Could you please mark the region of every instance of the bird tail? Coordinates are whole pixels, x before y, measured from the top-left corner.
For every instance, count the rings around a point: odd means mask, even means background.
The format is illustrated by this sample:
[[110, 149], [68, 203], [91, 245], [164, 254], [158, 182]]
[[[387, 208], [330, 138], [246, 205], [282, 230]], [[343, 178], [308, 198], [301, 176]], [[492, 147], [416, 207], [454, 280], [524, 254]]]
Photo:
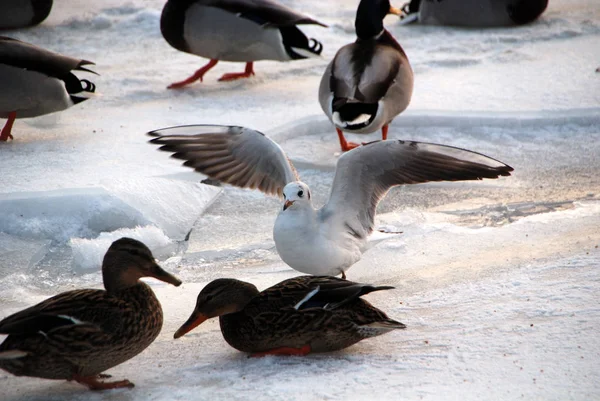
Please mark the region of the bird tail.
[[395, 320], [391, 319], [387, 319], [387, 320], [371, 323], [366, 326], [368, 326], [375, 329], [392, 330], [397, 329], [405, 329], [407, 326], [404, 324]]

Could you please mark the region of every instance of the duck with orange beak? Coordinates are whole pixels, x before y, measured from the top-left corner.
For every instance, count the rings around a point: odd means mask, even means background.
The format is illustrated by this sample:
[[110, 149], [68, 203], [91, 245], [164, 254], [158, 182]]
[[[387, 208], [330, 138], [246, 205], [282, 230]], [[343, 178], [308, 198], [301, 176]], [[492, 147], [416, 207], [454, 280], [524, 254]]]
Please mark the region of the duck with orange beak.
[[210, 283], [199, 293], [195, 308], [188, 320], [174, 334], [175, 339], [181, 337], [208, 319], [219, 316], [221, 331], [226, 341], [237, 350], [250, 353], [257, 357], [269, 355], [305, 355], [312, 352], [325, 352], [343, 349], [364, 339], [384, 334], [396, 329], [405, 329], [405, 324], [388, 318], [386, 314], [360, 298], [370, 292], [393, 289], [393, 287], [361, 284], [329, 276], [301, 276], [283, 281], [261, 292], [252, 284], [234, 279], [217, 279]]

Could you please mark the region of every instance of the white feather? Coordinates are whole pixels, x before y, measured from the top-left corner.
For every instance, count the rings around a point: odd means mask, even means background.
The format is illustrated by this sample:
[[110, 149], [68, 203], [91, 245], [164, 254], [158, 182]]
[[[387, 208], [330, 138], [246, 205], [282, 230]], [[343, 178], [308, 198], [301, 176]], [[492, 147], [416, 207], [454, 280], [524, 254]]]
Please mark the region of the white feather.
[[314, 290], [310, 291], [305, 297], [294, 306], [294, 309], [298, 310], [301, 306], [316, 294], [320, 289], [320, 287], [318, 285]]

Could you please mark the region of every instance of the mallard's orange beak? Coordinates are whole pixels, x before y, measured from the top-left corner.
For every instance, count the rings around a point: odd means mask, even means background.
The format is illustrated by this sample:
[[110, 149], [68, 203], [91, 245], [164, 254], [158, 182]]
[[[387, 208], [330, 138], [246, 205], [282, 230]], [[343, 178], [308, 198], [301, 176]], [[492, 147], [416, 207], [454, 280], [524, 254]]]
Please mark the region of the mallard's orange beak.
[[194, 311], [188, 320], [175, 332], [174, 337], [176, 339], [184, 335], [208, 319], [206, 315], [199, 313], [197, 313]]
[[292, 205], [295, 201], [286, 200], [284, 204], [283, 210], [285, 211], [286, 209]]
[[401, 9], [391, 6], [390, 5], [389, 14], [392, 14], [400, 16], [402, 15], [402, 13]]

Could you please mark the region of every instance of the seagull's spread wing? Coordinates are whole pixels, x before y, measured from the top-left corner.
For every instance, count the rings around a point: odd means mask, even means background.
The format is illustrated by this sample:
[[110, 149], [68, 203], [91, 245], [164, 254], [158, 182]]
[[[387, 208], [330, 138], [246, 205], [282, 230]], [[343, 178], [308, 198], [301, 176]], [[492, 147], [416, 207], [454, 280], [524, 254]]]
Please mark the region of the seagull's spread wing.
[[413, 184], [434, 181], [450, 181], [477, 180], [485, 178], [496, 178], [500, 176], [509, 176], [513, 168], [499, 161], [478, 153], [449, 146], [400, 140], [388, 141], [373, 142], [356, 148], [340, 157], [338, 163], [329, 201], [320, 211], [321, 219], [325, 220], [333, 218], [342, 224], [355, 235], [364, 238], [373, 230], [375, 211], [379, 202], [391, 187], [404, 184]]
[[205, 125], [188, 125], [156, 130], [147, 133], [157, 138], [151, 139], [151, 143], [161, 145], [160, 150], [174, 153], [172, 157], [185, 160], [184, 165], [193, 168], [197, 171], [232, 185], [244, 188], [257, 188], [263, 192], [281, 196], [283, 188], [287, 183], [298, 180], [297, 173], [280, 146], [260, 132], [248, 128], [233, 126]]

